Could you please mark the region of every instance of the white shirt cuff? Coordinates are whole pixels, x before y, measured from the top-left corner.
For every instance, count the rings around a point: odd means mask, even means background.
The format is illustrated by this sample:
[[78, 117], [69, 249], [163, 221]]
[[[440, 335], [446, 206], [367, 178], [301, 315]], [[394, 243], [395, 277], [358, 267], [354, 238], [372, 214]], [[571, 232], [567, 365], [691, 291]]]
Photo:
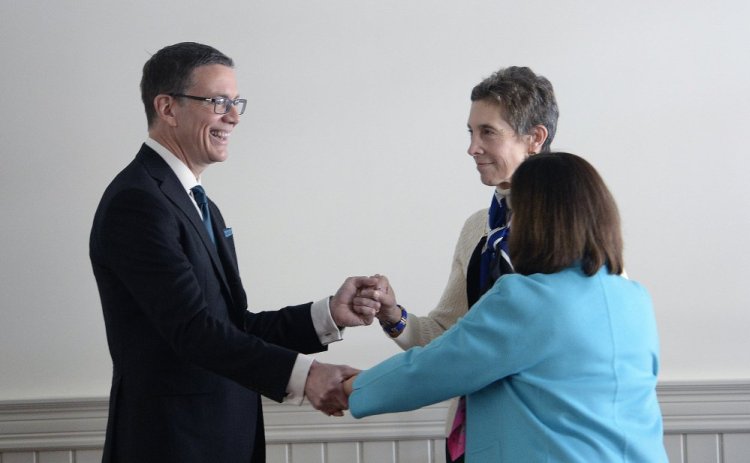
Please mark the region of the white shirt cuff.
[[[312, 322], [321, 344], [326, 345], [343, 339], [342, 333], [343, 329], [339, 330], [334, 321], [331, 315], [329, 305], [329, 298], [327, 297], [312, 304], [311, 311]], [[314, 359], [313, 357], [303, 354], [298, 354], [293, 367], [287, 386], [287, 395], [282, 402], [297, 405], [301, 405], [304, 398], [304, 390], [308, 374]]]
[[304, 398], [304, 389], [309, 371], [314, 360], [313, 357], [303, 354], [298, 354], [294, 364], [286, 390], [287, 394], [283, 401], [285, 403], [289, 403], [295, 405], [301, 405]]
[[336, 325], [331, 315], [329, 304], [330, 298], [327, 297], [312, 304], [311, 310], [312, 322], [321, 344], [326, 345], [343, 339], [343, 329], [340, 330]]

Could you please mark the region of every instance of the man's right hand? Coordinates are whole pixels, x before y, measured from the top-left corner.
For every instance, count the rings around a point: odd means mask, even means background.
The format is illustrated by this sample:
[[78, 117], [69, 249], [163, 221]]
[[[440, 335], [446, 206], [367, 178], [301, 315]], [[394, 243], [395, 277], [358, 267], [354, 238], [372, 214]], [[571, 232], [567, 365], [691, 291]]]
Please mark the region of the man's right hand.
[[305, 395], [314, 408], [330, 416], [343, 416], [343, 410], [348, 410], [348, 399], [343, 388], [343, 382], [347, 379], [357, 374], [360, 370], [344, 365], [339, 365], [327, 364], [313, 361], [309, 371], [304, 390]]

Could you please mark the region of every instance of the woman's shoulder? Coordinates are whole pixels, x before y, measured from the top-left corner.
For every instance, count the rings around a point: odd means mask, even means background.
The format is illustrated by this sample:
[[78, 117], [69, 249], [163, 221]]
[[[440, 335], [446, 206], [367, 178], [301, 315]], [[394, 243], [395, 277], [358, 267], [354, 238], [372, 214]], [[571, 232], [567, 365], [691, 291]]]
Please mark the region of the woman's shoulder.
[[465, 221], [461, 232], [461, 236], [469, 236], [479, 238], [485, 233], [488, 213], [488, 208], [484, 208], [472, 213]]
[[488, 212], [488, 208], [484, 208], [476, 211], [470, 215], [466, 220], [466, 224], [484, 224], [487, 218]]
[[557, 272], [548, 274], [540, 273], [527, 275], [511, 274], [501, 277], [501, 285], [505, 287], [505, 291], [511, 291], [507, 288], [512, 288], [514, 292], [519, 293], [525, 291], [531, 291], [537, 294], [548, 293], [553, 297], [563, 297], [568, 293], [578, 294], [585, 288], [597, 287], [608, 292], [620, 292], [624, 294], [632, 295], [639, 293], [646, 297], [650, 297], [645, 287], [638, 282], [617, 274], [610, 274], [606, 266], [602, 266], [595, 274], [590, 276], [585, 273], [580, 265], [573, 265]]
[[461, 230], [456, 246], [456, 255], [460, 257], [464, 262], [464, 267], [466, 266], [474, 249], [481, 238], [485, 235], [488, 209], [485, 208], [470, 215], [465, 221]]
[[495, 286], [498, 291], [519, 294], [525, 291], [530, 291], [538, 295], [548, 293], [555, 296], [561, 288], [574, 288], [580, 285], [592, 284], [591, 278], [586, 275], [579, 266], [572, 266], [553, 273], [536, 273], [527, 275], [515, 273], [504, 275], [496, 282]]

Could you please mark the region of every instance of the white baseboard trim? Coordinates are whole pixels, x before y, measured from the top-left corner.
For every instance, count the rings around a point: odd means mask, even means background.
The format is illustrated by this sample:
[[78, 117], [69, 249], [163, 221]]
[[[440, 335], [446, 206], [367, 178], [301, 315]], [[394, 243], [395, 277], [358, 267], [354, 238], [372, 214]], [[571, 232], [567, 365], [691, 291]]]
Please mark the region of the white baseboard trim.
[[357, 420], [348, 414], [341, 418], [327, 416], [309, 406], [299, 407], [267, 402], [263, 404], [267, 443], [280, 443], [342, 442], [363, 441], [383, 441], [429, 439], [443, 438], [445, 430], [445, 422], [448, 411], [448, 403], [437, 404], [409, 412], [379, 415]]
[[[355, 420], [349, 415], [342, 418], [328, 417], [306, 405], [299, 407], [264, 401], [264, 414], [268, 444], [328, 442], [377, 441], [439, 439], [443, 437], [448, 405], [443, 403], [406, 413], [384, 415]], [[102, 447], [107, 420], [108, 402], [106, 398], [67, 398], [34, 400], [0, 401], [0, 451], [26, 450], [93, 449]], [[750, 432], [750, 380], [669, 382], [659, 384], [657, 391], [664, 419], [665, 434], [714, 434]]]

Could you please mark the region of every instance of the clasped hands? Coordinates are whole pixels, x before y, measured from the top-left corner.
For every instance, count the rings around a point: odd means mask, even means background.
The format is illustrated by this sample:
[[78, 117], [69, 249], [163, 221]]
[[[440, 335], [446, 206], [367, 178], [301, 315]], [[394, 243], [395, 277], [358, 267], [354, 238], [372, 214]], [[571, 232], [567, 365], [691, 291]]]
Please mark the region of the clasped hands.
[[[391, 322], [400, 318], [400, 310], [396, 304], [395, 295], [386, 277], [379, 275], [367, 277], [348, 277], [330, 301], [331, 316], [339, 328], [370, 325], [376, 317], [385, 322]], [[352, 383], [359, 370], [346, 365], [328, 364], [314, 361], [309, 371], [304, 393], [314, 408], [330, 416], [343, 416], [343, 411], [348, 409], [348, 397], [351, 393]]]

